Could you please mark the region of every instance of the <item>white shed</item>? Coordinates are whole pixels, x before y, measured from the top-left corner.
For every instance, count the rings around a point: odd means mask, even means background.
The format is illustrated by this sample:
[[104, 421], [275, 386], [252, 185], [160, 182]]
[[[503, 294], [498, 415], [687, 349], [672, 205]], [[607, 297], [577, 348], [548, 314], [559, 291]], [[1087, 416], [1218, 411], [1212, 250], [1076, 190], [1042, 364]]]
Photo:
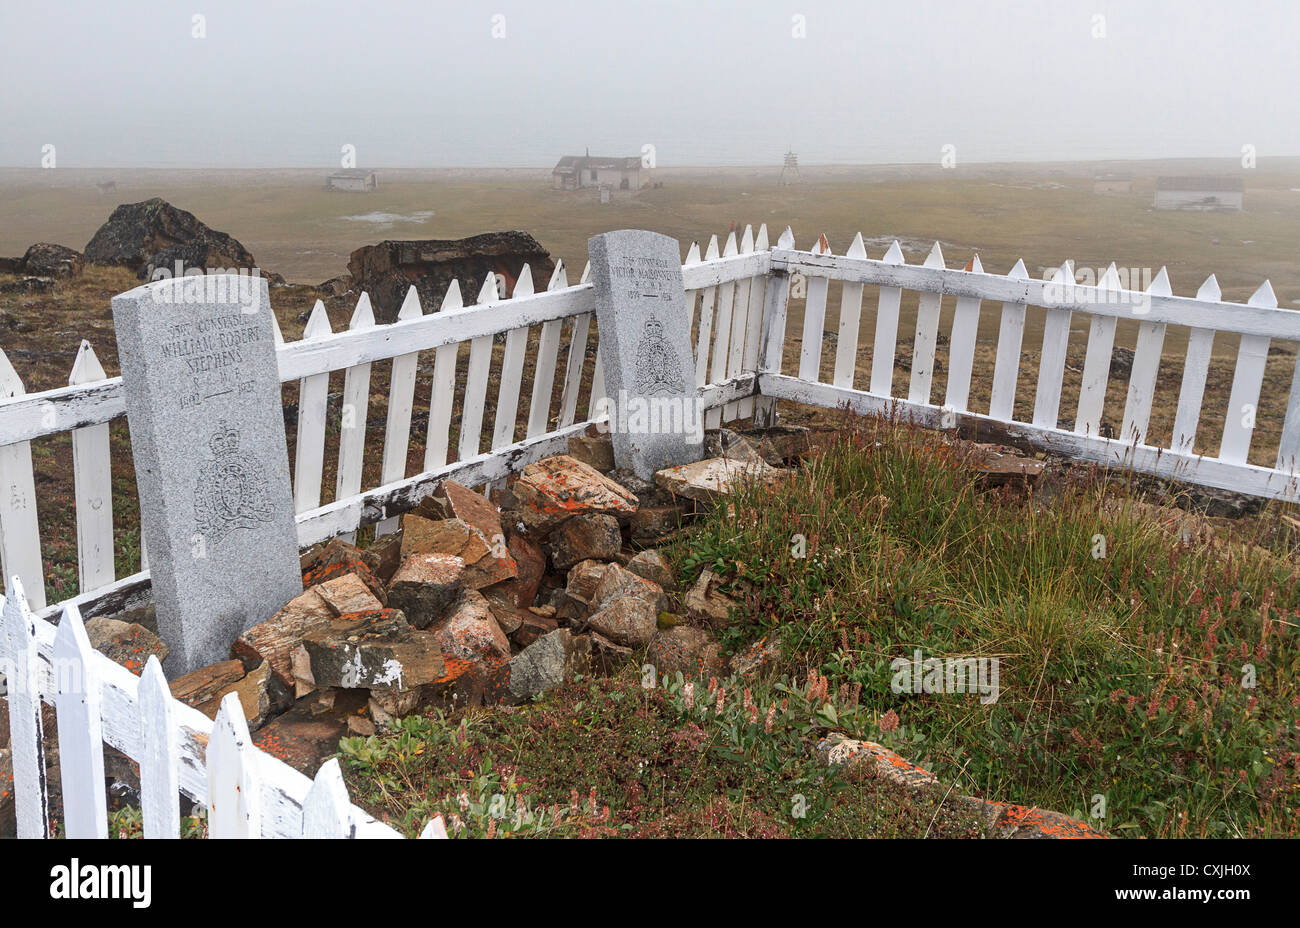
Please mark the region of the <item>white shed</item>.
[[1157, 179], [1154, 206], [1157, 210], [1241, 211], [1244, 207], [1244, 183], [1241, 177], [1225, 176], [1162, 176]]

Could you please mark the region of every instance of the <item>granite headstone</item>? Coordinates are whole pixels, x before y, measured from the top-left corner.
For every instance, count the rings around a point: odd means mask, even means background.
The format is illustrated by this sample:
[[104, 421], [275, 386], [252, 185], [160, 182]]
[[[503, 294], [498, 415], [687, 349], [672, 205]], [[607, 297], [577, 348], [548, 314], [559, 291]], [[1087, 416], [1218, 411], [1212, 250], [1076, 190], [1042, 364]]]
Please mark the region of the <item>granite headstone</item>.
[[616, 464], [648, 480], [661, 468], [700, 460], [703, 452], [703, 416], [698, 397], [678, 244], [674, 239], [648, 231], [622, 230], [591, 237], [588, 243], [607, 399], [601, 412], [608, 413]]
[[229, 657], [231, 644], [242, 631], [266, 619], [303, 590], [269, 296], [264, 278], [239, 275], [207, 275], [160, 280], [113, 298], [112, 307], [140, 501], [142, 532], [148, 550], [159, 632], [171, 650], [164, 670], [173, 677]]

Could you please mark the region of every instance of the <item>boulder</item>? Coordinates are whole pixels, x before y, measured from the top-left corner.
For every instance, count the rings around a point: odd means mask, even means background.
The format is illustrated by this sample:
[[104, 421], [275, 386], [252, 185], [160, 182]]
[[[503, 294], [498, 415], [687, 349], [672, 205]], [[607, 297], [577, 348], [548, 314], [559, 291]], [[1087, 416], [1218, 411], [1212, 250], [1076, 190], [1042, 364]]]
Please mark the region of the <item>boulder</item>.
[[693, 626], [677, 625], [658, 631], [652, 638], [646, 652], [645, 662], [654, 666], [660, 678], [680, 671], [686, 679], [706, 679], [724, 672], [720, 645], [707, 632]]
[[69, 279], [80, 275], [84, 269], [85, 259], [81, 253], [61, 245], [49, 243], [36, 243], [29, 247], [20, 262], [17, 272], [37, 277], [57, 279]]
[[695, 584], [682, 601], [687, 614], [703, 621], [712, 627], [717, 628], [727, 623], [732, 610], [737, 605], [735, 601], [715, 589], [716, 577], [707, 568], [702, 573]]
[[709, 429], [705, 433], [703, 451], [709, 458], [725, 458], [742, 462], [752, 462], [762, 459], [758, 449], [739, 433], [727, 428]]
[[772, 427], [743, 430], [739, 433], [755, 448], [766, 462], [776, 468], [798, 463], [807, 455], [811, 448], [812, 430], [803, 426], [772, 426]]
[[524, 265], [528, 263], [534, 281], [544, 285], [555, 267], [548, 253], [535, 238], [522, 230], [483, 233], [459, 240], [384, 241], [352, 251], [348, 265], [350, 288], [369, 294], [378, 323], [393, 323], [409, 289], [414, 287], [426, 311], [439, 306], [453, 280], [459, 280], [462, 287], [472, 281], [476, 289], [492, 272], [504, 278], [510, 292]]
[[84, 625], [90, 645], [102, 654], [138, 675], [142, 673], [149, 656], [156, 655], [161, 663], [167, 656], [170, 650], [158, 636], [141, 625], [103, 617], [96, 617], [88, 620]]
[[549, 535], [547, 545], [554, 567], [559, 570], [566, 570], [584, 560], [611, 560], [619, 553], [622, 543], [618, 520], [614, 516], [597, 513], [584, 513], [562, 522]]
[[390, 582], [388, 590], [389, 607], [401, 609], [414, 627], [424, 629], [442, 619], [461, 594], [466, 563], [455, 555], [436, 553], [422, 553], [412, 555], [403, 561]]
[[[275, 708], [287, 708], [288, 699], [276, 699], [274, 678], [270, 671], [270, 664], [264, 661], [259, 667], [219, 690], [206, 702], [194, 706], [210, 718], [215, 719], [223, 697], [230, 692], [236, 693], [250, 728], [256, 728], [268, 720]], [[280, 687], [280, 694], [285, 692]]]
[[664, 589], [669, 590], [676, 587], [676, 580], [673, 572], [667, 562], [659, 551], [654, 549], [648, 549], [638, 553], [627, 562], [626, 566], [627, 570], [647, 580], [654, 582]]
[[621, 520], [630, 517], [638, 505], [637, 497], [620, 485], [589, 466], [567, 455], [558, 455], [528, 464], [511, 488], [517, 501], [520, 518], [531, 531], [544, 534], [566, 520], [578, 515], [589, 514], [611, 515]]
[[781, 655], [779, 640], [774, 633], [770, 633], [736, 652], [732, 657], [730, 662], [732, 670], [740, 676], [752, 676], [775, 664]]
[[615, 643], [599, 633], [591, 632], [588, 637], [591, 641], [591, 665], [594, 670], [607, 675], [615, 672], [634, 654], [632, 649]]
[[473, 491], [454, 481], [446, 480], [441, 483], [431, 496], [425, 497], [414, 510], [417, 514], [436, 519], [459, 519], [475, 527], [493, 544], [498, 544], [504, 537], [500, 511], [497, 506], [486, 497]]
[[400, 533], [392, 533], [380, 537], [361, 552], [362, 560], [379, 582], [387, 584], [402, 562], [401, 551], [402, 537]]
[[683, 515], [681, 506], [668, 504], [666, 505], [642, 506], [631, 516], [629, 523], [629, 533], [632, 542], [638, 544], [654, 544], [675, 532], [679, 526]]
[[765, 484], [773, 484], [785, 476], [787, 472], [769, 465], [760, 458], [748, 462], [727, 458], [712, 458], [701, 461], [660, 470], [654, 474], [655, 484], [676, 496], [700, 502], [711, 503], [721, 496], [728, 495], [743, 483], [755, 481]]
[[263, 751], [276, 757], [308, 777], [313, 777], [323, 762], [338, 753], [338, 742], [348, 733], [347, 719], [350, 713], [335, 711], [324, 714], [313, 713], [308, 706], [300, 704], [271, 721], [252, 734], [253, 744]]
[[243, 273], [251, 276], [254, 270], [278, 283], [282, 283], [284, 278], [261, 271], [251, 253], [239, 242], [228, 234], [208, 229], [198, 237], [188, 241], [170, 245], [151, 255], [137, 273], [137, 279], [144, 281], [153, 280], [156, 270], [163, 278], [182, 276], [191, 269], [207, 269], [213, 272]]
[[520, 625], [511, 635], [511, 640], [520, 647], [527, 647], [541, 637], [554, 631], [560, 626], [556, 617], [529, 612], [528, 614], [519, 614]]
[[484, 596], [474, 590], [466, 590], [449, 618], [435, 632], [445, 660], [445, 672], [438, 682], [438, 691], [456, 704], [478, 705], [496, 703], [504, 696], [507, 680], [510, 643], [496, 621]]
[[177, 700], [191, 706], [196, 707], [211, 702], [245, 677], [246, 673], [242, 661], [232, 659], [202, 667], [176, 678], [169, 683], [170, 692]]
[[350, 689], [357, 688], [406, 690], [433, 682], [442, 676], [445, 668], [438, 639], [433, 633], [413, 629], [399, 609], [382, 609], [343, 615], [303, 635], [302, 643], [309, 657], [313, 678], [317, 686], [334, 686]]
[[589, 637], [574, 635], [567, 627], [553, 631], [541, 637], [510, 659], [507, 701], [521, 702], [557, 687], [577, 673], [587, 671], [590, 661], [591, 643]]
[[[119, 205], [86, 246], [84, 259], [93, 264], [126, 267], [147, 278], [147, 267], [154, 257], [172, 246], [200, 242], [200, 248], [210, 247], [229, 259], [214, 267], [254, 268], [256, 260], [241, 244], [226, 234], [212, 230], [187, 211], [174, 207], [159, 197], [140, 202]], [[193, 264], [200, 268], [208, 264]]]
[[616, 468], [612, 440], [608, 435], [592, 434], [590, 428], [588, 434], [572, 436], [568, 439], [568, 455], [602, 473], [607, 474]]
[[384, 608], [379, 598], [361, 596], [358, 588], [366, 585], [353, 575], [344, 575], [313, 587], [291, 601], [269, 619], [252, 627], [241, 634], [232, 647], [232, 656], [242, 660], [250, 670], [264, 661], [269, 662], [272, 672], [286, 689], [296, 689], [292, 656], [306, 634], [345, 614], [330, 605], [331, 601], [352, 606], [361, 605], [362, 609], [351, 611], [372, 611]]
[[498, 583], [491, 588], [494, 592], [508, 599], [519, 608], [526, 609], [534, 603], [546, 573], [547, 558], [543, 549], [522, 534], [508, 532], [507, 549], [515, 561], [517, 572], [515, 577]]
[[384, 586], [372, 571], [359, 549], [339, 538], [333, 538], [324, 544], [312, 549], [302, 557], [301, 568], [304, 575], [304, 587], [311, 587], [350, 573], [361, 579], [376, 598], [383, 602], [386, 595]]

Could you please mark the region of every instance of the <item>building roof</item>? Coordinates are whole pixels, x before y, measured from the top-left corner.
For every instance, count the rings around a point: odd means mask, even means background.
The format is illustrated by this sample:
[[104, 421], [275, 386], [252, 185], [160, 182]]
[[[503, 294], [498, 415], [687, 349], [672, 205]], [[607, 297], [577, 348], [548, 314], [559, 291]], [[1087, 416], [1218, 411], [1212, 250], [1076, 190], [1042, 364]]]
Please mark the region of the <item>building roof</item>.
[[341, 169], [328, 175], [331, 178], [364, 178], [374, 174], [374, 170], [355, 168]]
[[1235, 192], [1244, 192], [1244, 182], [1241, 177], [1233, 176], [1162, 176], [1157, 179], [1156, 187], [1157, 191]]
[[553, 174], [570, 174], [587, 169], [613, 169], [628, 170], [639, 169], [642, 165], [641, 156], [624, 157], [565, 156], [560, 158], [553, 170]]

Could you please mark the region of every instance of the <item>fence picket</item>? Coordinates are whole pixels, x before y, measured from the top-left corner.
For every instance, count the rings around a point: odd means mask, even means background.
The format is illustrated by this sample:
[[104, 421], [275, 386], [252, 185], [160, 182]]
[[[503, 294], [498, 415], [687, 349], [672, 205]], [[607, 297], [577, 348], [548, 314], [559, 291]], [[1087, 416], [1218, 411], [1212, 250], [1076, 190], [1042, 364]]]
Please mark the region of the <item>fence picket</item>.
[[[1003, 302], [1001, 309], [998, 343], [991, 394], [989, 416], [1005, 420], [1012, 420], [1021, 357], [1026, 311], [1026, 303]], [[1007, 275], [1010, 280], [1027, 280], [1029, 276], [1022, 259], [1018, 259], [1016, 264]]]
[[[572, 425], [575, 420], [578, 400], [592, 314], [584, 313], [573, 317], [568, 356], [566, 364], [566, 373], [561, 395], [561, 411], [559, 425], [562, 428]], [[588, 262], [580, 279], [580, 283], [586, 283], [590, 274], [590, 263]]]
[[303, 820], [303, 837], [311, 839], [350, 839], [356, 837], [356, 828], [352, 820], [351, 805], [343, 779], [337, 758], [330, 758], [318, 770], [304, 800], [302, 816]]
[[[1072, 314], [1071, 310], [1047, 307], [1033, 418], [1033, 425], [1044, 428], [1057, 428], [1059, 411]], [[1053, 283], [1062, 287], [1074, 285], [1073, 263], [1067, 260], [1054, 276]]]
[[[879, 290], [877, 320], [873, 343], [873, 351], [870, 382], [870, 392], [885, 397], [891, 396], [901, 300], [901, 288], [881, 286]], [[905, 264], [905, 259], [898, 242], [894, 241], [883, 258], [883, 263], [899, 265]]]
[[[820, 381], [820, 369], [825, 321], [825, 313], [829, 284], [829, 278], [821, 276], [810, 276], [807, 281], [803, 331], [802, 332], [798, 373], [800, 379], [816, 382]], [[815, 255], [828, 255], [832, 253], [827, 237], [822, 234], [811, 251]]]
[[[741, 374], [743, 368], [745, 346], [748, 329], [749, 299], [754, 278], [744, 277], [735, 282], [731, 337], [727, 357], [726, 377], [730, 379]], [[741, 238], [739, 250], [739, 254], [752, 254], [754, 250], [754, 238], [752, 226], [746, 225]], [[739, 402], [730, 402], [723, 406], [722, 420], [729, 423], [738, 417]]]
[[[475, 457], [480, 453], [482, 428], [492, 353], [493, 335], [485, 335], [471, 339], [466, 386], [462, 411], [458, 450], [458, 459], [462, 461]], [[476, 307], [485, 307], [499, 302], [499, 293], [495, 272], [488, 272], [476, 301]]]
[[[492, 451], [513, 443], [527, 346], [528, 326], [512, 328], [507, 333], [502, 362], [492, 445]], [[535, 292], [530, 266], [525, 262], [517, 279], [512, 299], [530, 296]]]
[[55, 635], [53, 669], [57, 689], [55, 697], [65, 834], [68, 838], [107, 838], [107, 819], [100, 692], [93, 662], [94, 649], [90, 645], [78, 608], [69, 602], [65, 607]]
[[[1271, 338], [1267, 336], [1243, 334], [1240, 339], [1237, 361], [1232, 384], [1219, 455], [1220, 459], [1235, 463], [1246, 463], [1256, 418]], [[1246, 305], [1276, 309], [1278, 301], [1267, 279], [1250, 298]]]
[[[302, 378], [299, 385], [299, 402], [293, 487], [296, 512], [303, 512], [320, 506], [325, 446], [326, 416], [328, 400], [329, 373], [321, 373]], [[317, 299], [303, 332], [304, 341], [331, 334], [332, 330], [323, 302]]]
[[[371, 363], [367, 362], [346, 368], [340, 419], [340, 433], [335, 498], [343, 500], [360, 492], [366, 440], [371, 374]], [[363, 292], [358, 301], [349, 324], [349, 331], [355, 332], [375, 328], [375, 321], [369, 297]], [[355, 543], [355, 532], [345, 532], [340, 537], [348, 543]]]
[[[434, 470], [447, 464], [453, 403], [455, 398], [455, 385], [458, 360], [459, 342], [436, 347], [429, 411], [424, 464], [424, 470]], [[461, 308], [463, 303], [459, 282], [453, 278], [440, 306], [440, 312], [447, 312]]]
[[[708, 360], [714, 322], [717, 286], [710, 286], [701, 291], [701, 306], [695, 353], [696, 383], [697, 387], [703, 387], [708, 381]], [[714, 261], [720, 258], [717, 236], [713, 235], [706, 250], [705, 261]]]
[[421, 839], [447, 839], [448, 835], [446, 829], [445, 824], [441, 815], [437, 815], [426, 824], [419, 837]]
[[48, 795], [44, 758], [46, 735], [44, 728], [38, 676], [39, 668], [35, 636], [35, 618], [29, 608], [22, 579], [11, 575], [3, 606], [4, 671], [9, 712], [10, 744], [17, 834], [18, 838], [46, 838], [49, 830]]
[[[1086, 435], [1099, 435], [1109, 377], [1117, 317], [1109, 315], [1091, 314], [1089, 332], [1074, 431]], [[1113, 292], [1120, 291], [1116, 265], [1112, 262], [1098, 283], [1099, 288]]]
[[[697, 289], [686, 289], [685, 298], [688, 314], [688, 342], [690, 333], [694, 328], [696, 307], [702, 292]], [[702, 263], [698, 241], [692, 241], [683, 264], [684, 266]]]
[[[554, 319], [542, 324], [539, 337], [526, 438], [532, 438], [545, 433], [549, 426], [551, 404], [560, 343], [563, 327], [563, 319]], [[566, 289], [568, 285], [563, 260], [558, 260], [547, 287], [548, 292]]]
[[[1167, 324], [1162, 323], [1142, 322], [1139, 326], [1120, 437], [1124, 443], [1145, 443]], [[1172, 292], [1166, 269], [1163, 267], [1145, 291], [1151, 295], [1170, 296]]]
[[[729, 357], [734, 317], [736, 285], [734, 281], [727, 281], [718, 286], [717, 319], [711, 363], [710, 382], [716, 383], [726, 379], [726, 370]], [[709, 409], [705, 416], [706, 428], [716, 428], [721, 424], [722, 408]], [[728, 236], [723, 252], [723, 257], [733, 257], [738, 254], [737, 240], [733, 229]]]
[[[1186, 354], [1173, 433], [1173, 450], [1178, 453], [1189, 455], [1193, 453], [1213, 346], [1215, 330], [1193, 327], [1189, 332]], [[1217, 302], [1221, 300], [1221, 290], [1213, 273], [1203, 283], [1197, 292], [1197, 299]]]
[[1294, 371], [1280, 439], [1276, 468], [1300, 476], [1300, 355], [1298, 355]]
[[[73, 459], [79, 590], [83, 592], [113, 583], [115, 576], [113, 526], [113, 501], [109, 425], [103, 423], [72, 430], [71, 435]], [[106, 374], [89, 342], [82, 340], [69, 379], [70, 386], [106, 380]]]
[[138, 695], [143, 753], [139, 760], [140, 774], [140, 798], [145, 839], [178, 838], [180, 833], [179, 798], [179, 747], [176, 737], [172, 695], [156, 655], [150, 655], [139, 682]]
[[[958, 298], [955, 308], [949, 342], [949, 366], [944, 405], [963, 412], [968, 409], [969, 393], [980, 315], [981, 300], [977, 297], [962, 296]], [[977, 253], [972, 259], [967, 270], [971, 273], [985, 273]]]
[[[857, 282], [844, 282], [842, 290], [838, 328], [836, 357], [833, 379], [834, 386], [852, 388], [856, 369], [863, 293], [864, 285]], [[857, 232], [845, 256], [852, 258], [866, 258], [867, 254], [861, 233]]]
[[253, 746], [242, 706], [236, 693], [230, 692], [222, 698], [213, 726], [206, 755], [208, 782], [209, 833], [211, 838], [244, 838], [261, 836], [261, 783], [257, 768], [256, 750]]
[[[746, 328], [741, 368], [741, 372], [750, 373], [756, 371], [759, 356], [763, 322], [763, 311], [768, 275], [764, 274], [751, 278], [746, 319]], [[735, 418], [748, 419], [754, 414], [754, 397], [747, 397], [737, 402]], [[753, 251], [758, 252], [770, 251], [766, 224], [761, 224], [754, 242]]]
[[[0, 560], [5, 577], [20, 576], [29, 590], [29, 602], [36, 611], [46, 606], [43, 566], [36, 503], [33, 466], [30, 441], [20, 441], [0, 447]], [[4, 352], [0, 349], [0, 400], [24, 396], [26, 392], [21, 380]]]
[[[787, 309], [791, 286], [790, 274], [774, 273], [766, 285], [763, 313], [763, 332], [760, 349], [761, 368], [764, 372], [780, 374], [782, 369]], [[776, 424], [776, 400], [769, 397], [759, 397], [754, 400], [754, 425], [758, 427], [768, 427]], [[791, 228], [787, 227], [778, 240], [777, 248], [794, 249], [795, 241]]]
[[[418, 367], [418, 351], [393, 357], [390, 378], [390, 384], [380, 483], [387, 484], [405, 479], [414, 401], [414, 393]], [[411, 285], [398, 313], [397, 322], [419, 317], [424, 313], [415, 287]], [[377, 523], [375, 529], [376, 537], [396, 532], [399, 524], [398, 517], [391, 517]]]
[[[919, 299], [908, 397], [910, 402], [928, 404], [930, 399], [933, 372], [935, 360], [942, 293], [926, 291], [921, 293]], [[937, 240], [922, 266], [933, 268], [944, 268], [944, 260], [940, 246]]]
[[601, 410], [600, 405], [606, 396], [605, 384], [600, 343], [598, 339], [594, 360], [592, 380], [592, 386], [587, 409], [587, 418], [592, 419], [598, 417], [607, 417], [609, 412]]

